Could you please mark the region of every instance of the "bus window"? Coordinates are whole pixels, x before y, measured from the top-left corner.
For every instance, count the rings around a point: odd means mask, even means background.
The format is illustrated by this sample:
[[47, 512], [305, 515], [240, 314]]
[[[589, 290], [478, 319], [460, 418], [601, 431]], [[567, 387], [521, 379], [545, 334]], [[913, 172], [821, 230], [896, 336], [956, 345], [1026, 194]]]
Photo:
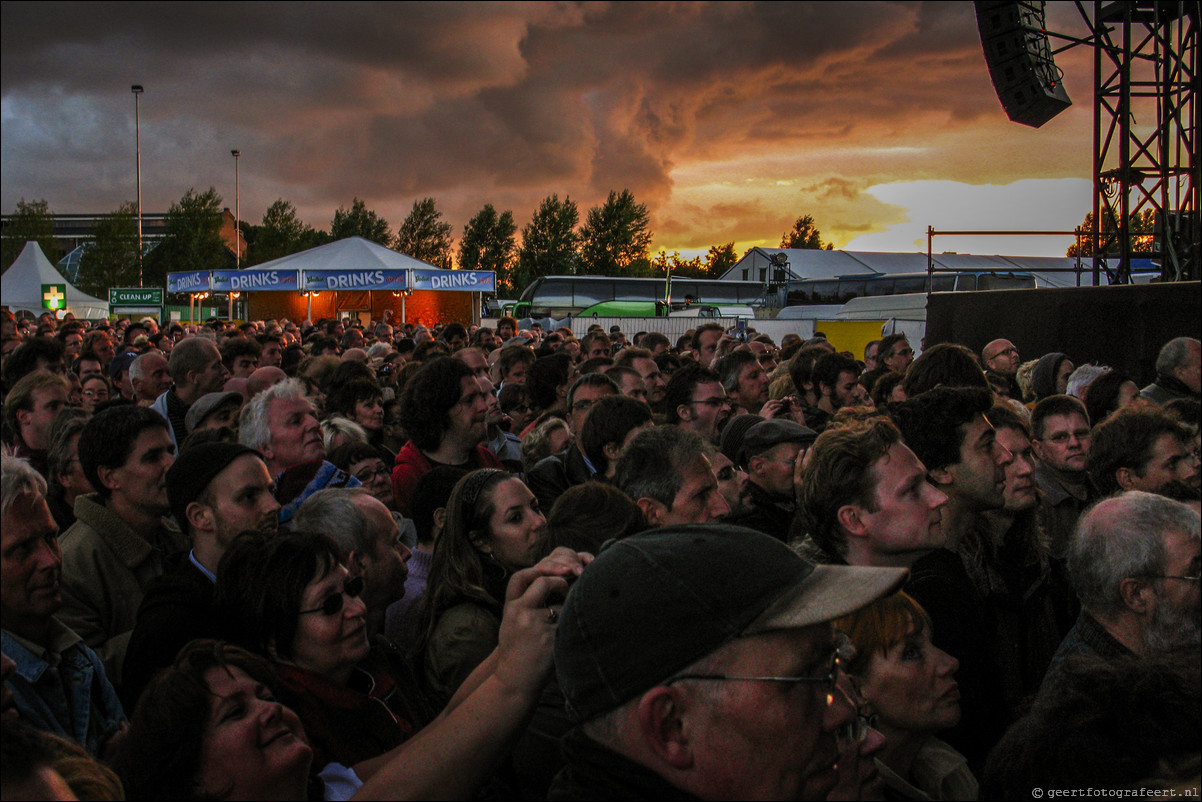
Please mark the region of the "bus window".
[[912, 277], [896, 278], [894, 282], [893, 294], [898, 294], [921, 293], [926, 291], [926, 276], [919, 277], [911, 276]]
[[864, 294], [867, 296], [883, 296], [895, 294], [895, 278], [887, 277], [875, 278], [867, 281]]
[[865, 295], [866, 291], [866, 281], [861, 279], [856, 280], [840, 280], [838, 290], [839, 303], [845, 303], [853, 298]]
[[563, 308], [569, 308], [574, 307], [572, 287], [570, 283], [563, 280], [549, 279], [544, 281], [538, 289], [536, 296], [531, 299], [532, 310], [536, 313], [540, 310], [545, 310]]
[[957, 276], [953, 275], [941, 275], [937, 274], [932, 277], [932, 292], [950, 292], [957, 289]]
[[1036, 284], [1033, 276], [1024, 276], [989, 274], [983, 274], [978, 277], [977, 289], [984, 290], [1011, 289], [1025, 289], [1034, 288]]

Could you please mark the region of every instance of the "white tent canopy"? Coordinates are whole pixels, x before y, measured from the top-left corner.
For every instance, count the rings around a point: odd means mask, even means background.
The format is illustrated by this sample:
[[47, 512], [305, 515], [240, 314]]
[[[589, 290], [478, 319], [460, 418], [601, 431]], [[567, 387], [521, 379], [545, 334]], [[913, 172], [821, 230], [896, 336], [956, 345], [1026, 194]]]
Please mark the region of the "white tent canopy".
[[30, 240], [18, 257], [0, 279], [0, 302], [13, 312], [28, 311], [36, 315], [48, 311], [42, 304], [42, 285], [56, 284], [65, 286], [66, 303], [65, 308], [81, 319], [99, 319], [108, 317], [109, 309], [107, 301], [93, 297], [76, 288], [50, 263], [37, 243]]
[[438, 269], [433, 265], [390, 249], [360, 237], [351, 237], [289, 255], [245, 269], [255, 271], [278, 269], [301, 270], [339, 269], [346, 270], [367, 270], [378, 269], [395, 270], [418, 269]]

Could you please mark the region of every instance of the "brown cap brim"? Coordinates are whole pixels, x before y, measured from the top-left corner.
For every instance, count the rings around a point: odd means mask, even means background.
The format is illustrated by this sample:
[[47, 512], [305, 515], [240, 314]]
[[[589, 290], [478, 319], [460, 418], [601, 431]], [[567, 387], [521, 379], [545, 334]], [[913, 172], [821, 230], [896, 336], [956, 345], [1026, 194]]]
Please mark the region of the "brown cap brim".
[[851, 613], [900, 589], [909, 573], [907, 568], [818, 565], [804, 581], [793, 590], [784, 594], [747, 627], [744, 633], [748, 635], [766, 631], [804, 627], [832, 620]]

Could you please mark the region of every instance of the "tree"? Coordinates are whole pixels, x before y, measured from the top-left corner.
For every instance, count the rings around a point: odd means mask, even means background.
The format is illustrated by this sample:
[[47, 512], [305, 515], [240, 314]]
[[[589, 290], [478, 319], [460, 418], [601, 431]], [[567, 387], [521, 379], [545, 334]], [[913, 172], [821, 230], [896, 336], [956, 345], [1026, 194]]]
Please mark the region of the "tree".
[[[1137, 211], [1130, 214], [1128, 221], [1128, 229], [1131, 235], [1131, 254], [1144, 254], [1153, 253], [1155, 234], [1155, 211], [1149, 208], [1141, 212]], [[1077, 243], [1070, 245], [1066, 253], [1069, 258], [1079, 256], [1090, 258], [1094, 257], [1094, 245], [1092, 241], [1093, 221], [1093, 212], [1087, 212], [1080, 229], [1085, 236], [1080, 240], [1080, 249]], [[1119, 249], [1115, 228], [1115, 219], [1109, 215], [1105, 215], [1102, 220], [1101, 232], [1102, 242], [1106, 243], [1102, 256], [1119, 256]]]
[[561, 203], [556, 193], [543, 199], [531, 220], [522, 230], [522, 243], [519, 253], [518, 266], [511, 278], [510, 287], [515, 293], [528, 285], [534, 278], [549, 275], [573, 275], [579, 267], [580, 257], [579, 253], [580, 237], [576, 230], [579, 220], [578, 206], [567, 196]]
[[248, 240], [248, 258], [244, 261], [248, 265], [258, 264], [276, 259], [303, 250], [313, 233], [313, 229], [298, 218], [296, 209], [292, 203], [281, 198], [274, 202], [265, 213], [260, 226], [246, 227], [245, 234]]
[[581, 231], [582, 247], [582, 262], [586, 273], [602, 275], [636, 275], [649, 268], [648, 251], [652, 238], [649, 228], [649, 214], [645, 205], [637, 203], [628, 189], [619, 194], [611, 190], [605, 203], [590, 210]]
[[507, 210], [499, 215], [491, 204], [487, 204], [465, 225], [459, 248], [458, 268], [470, 270], [478, 269], [496, 271], [498, 291], [507, 292], [511, 290], [512, 275], [517, 248], [515, 235], [516, 229], [512, 212]]
[[710, 247], [706, 258], [705, 275], [709, 278], [717, 279], [737, 263], [738, 259], [733, 241], [722, 245], [715, 245]]
[[135, 202], [126, 202], [111, 214], [104, 217], [97, 222], [94, 233], [95, 240], [88, 245], [81, 255], [76, 285], [83, 291], [100, 298], [108, 298], [108, 288], [138, 286], [138, 237], [136, 220], [137, 206]]
[[350, 211], [340, 206], [335, 212], [331, 226], [330, 235], [333, 241], [357, 236], [387, 247], [392, 243], [392, 235], [388, 221], [371, 210], [367, 209], [364, 200], [355, 197]]
[[229, 269], [233, 268], [235, 259], [222, 235], [222, 197], [212, 187], [201, 193], [190, 187], [182, 198], [169, 208], [164, 225], [165, 235], [156, 247], [143, 256], [143, 286], [164, 286], [167, 272]]
[[689, 260], [682, 259], [680, 253], [676, 250], [669, 255], [665, 250], [661, 250], [649, 262], [647, 272], [638, 274], [650, 277], [665, 278], [669, 267], [672, 273], [673, 277], [704, 278], [704, 267], [700, 255]]
[[452, 226], [442, 219], [442, 213], [437, 210], [434, 198], [428, 197], [415, 202], [411, 211], [397, 231], [394, 248], [402, 253], [445, 269], [450, 269], [452, 265]]
[[60, 250], [54, 235], [53, 215], [46, 200], [26, 201], [22, 198], [17, 204], [14, 213], [5, 223], [1, 258], [4, 271], [14, 262], [29, 241], [36, 241], [49, 261], [55, 265], [60, 257]]
[[791, 230], [782, 235], [780, 247], [792, 249], [820, 249], [831, 250], [833, 246], [829, 243], [823, 244], [819, 232], [811, 215], [805, 215], [798, 218]]

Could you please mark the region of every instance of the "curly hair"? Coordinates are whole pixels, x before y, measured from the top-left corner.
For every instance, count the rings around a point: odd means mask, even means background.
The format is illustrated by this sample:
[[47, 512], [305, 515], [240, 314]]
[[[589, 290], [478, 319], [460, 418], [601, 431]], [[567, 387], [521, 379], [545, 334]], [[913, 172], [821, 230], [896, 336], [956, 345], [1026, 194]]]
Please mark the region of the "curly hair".
[[960, 452], [966, 432], [964, 427], [978, 416], [986, 413], [993, 404], [992, 394], [988, 389], [979, 387], [938, 387], [904, 401], [888, 405], [887, 412], [902, 434], [904, 441], [930, 472], [961, 462]]
[[952, 343], [941, 343], [927, 349], [913, 361], [906, 372], [903, 387], [909, 398], [938, 387], [990, 387], [976, 355], [966, 347]]

